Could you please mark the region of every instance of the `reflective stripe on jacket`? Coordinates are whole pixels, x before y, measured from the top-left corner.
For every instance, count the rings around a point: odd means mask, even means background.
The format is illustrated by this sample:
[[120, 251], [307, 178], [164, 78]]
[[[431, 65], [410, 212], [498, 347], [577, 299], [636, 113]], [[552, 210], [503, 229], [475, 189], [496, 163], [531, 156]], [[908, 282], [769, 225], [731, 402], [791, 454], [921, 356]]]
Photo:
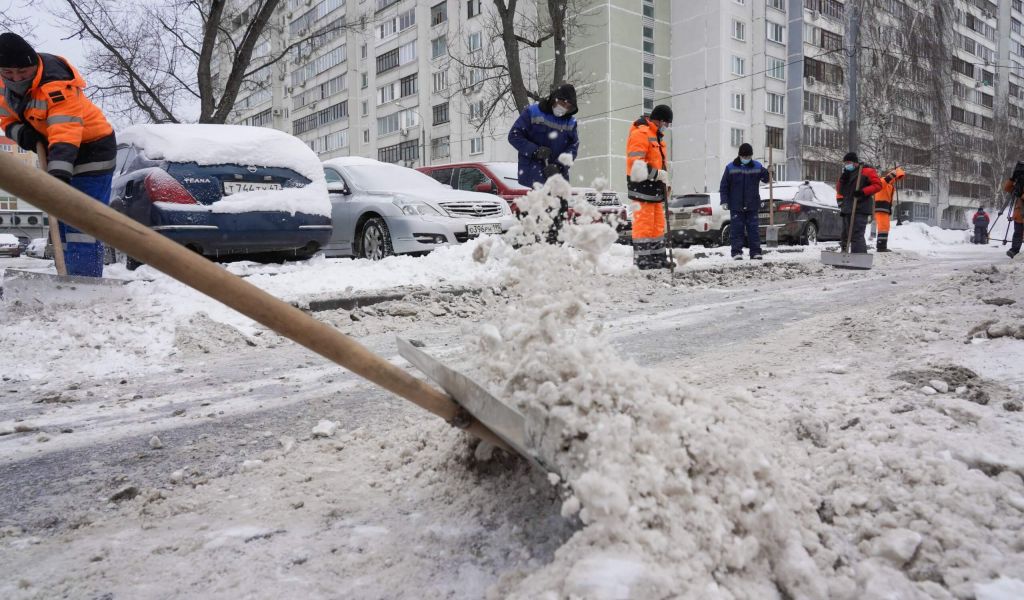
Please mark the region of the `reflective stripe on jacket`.
[[47, 146], [48, 170], [51, 174], [75, 175], [108, 173], [113, 171], [116, 154], [116, 141], [113, 130], [102, 112], [84, 93], [85, 80], [65, 58], [49, 54], [40, 54], [35, 78], [23, 98], [2, 87], [0, 103], [0, 126], [6, 134], [26, 150], [35, 151], [37, 142], [42, 142]]
[[633, 165], [638, 160], [646, 163], [649, 169], [664, 170], [666, 162], [665, 157], [666, 150], [663, 136], [656, 126], [645, 117], [640, 117], [631, 127], [627, 143], [627, 194], [630, 199], [646, 202], [664, 202], [666, 189], [663, 182], [649, 180], [634, 182], [631, 176]]

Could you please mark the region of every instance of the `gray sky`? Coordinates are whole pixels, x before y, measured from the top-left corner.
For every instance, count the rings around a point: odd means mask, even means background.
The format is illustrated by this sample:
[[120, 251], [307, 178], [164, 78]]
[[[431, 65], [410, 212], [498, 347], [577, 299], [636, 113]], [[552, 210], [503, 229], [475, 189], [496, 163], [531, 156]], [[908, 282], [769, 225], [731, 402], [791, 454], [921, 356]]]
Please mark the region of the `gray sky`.
[[[17, 21], [25, 21], [27, 29], [15, 30], [32, 44], [36, 51], [64, 56], [77, 68], [81, 69], [85, 60], [85, 46], [79, 39], [63, 40], [68, 35], [55, 25], [56, 19], [50, 15], [65, 6], [63, 2], [56, 0], [31, 0], [32, 8], [28, 9], [26, 0], [3, 0], [0, 5], [4, 7], [5, 16]], [[88, 84], [88, 73], [82, 73], [85, 78]]]

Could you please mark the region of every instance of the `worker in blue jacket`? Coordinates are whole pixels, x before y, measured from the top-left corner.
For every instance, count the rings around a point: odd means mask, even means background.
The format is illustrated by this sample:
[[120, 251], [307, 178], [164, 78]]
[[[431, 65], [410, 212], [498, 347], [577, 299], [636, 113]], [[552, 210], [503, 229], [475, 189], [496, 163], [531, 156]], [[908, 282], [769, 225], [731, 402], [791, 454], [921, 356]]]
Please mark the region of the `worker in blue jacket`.
[[738, 157], [726, 165], [720, 185], [720, 202], [723, 206], [727, 205], [731, 215], [730, 224], [731, 254], [734, 260], [742, 260], [742, 250], [746, 239], [750, 258], [756, 260], [762, 259], [759, 235], [760, 183], [769, 183], [769, 172], [759, 161], [753, 160], [753, 148], [748, 142], [740, 145]]
[[[559, 161], [562, 154], [569, 154], [575, 160], [579, 144], [576, 119], [572, 116], [578, 112], [576, 91], [573, 86], [566, 83], [558, 87], [545, 99], [526, 108], [511, 128], [507, 140], [518, 152], [518, 180], [520, 184], [532, 188], [536, 184], [544, 184], [550, 176], [560, 174], [569, 182], [570, 166]], [[553, 215], [553, 224], [548, 236], [548, 243], [556, 243], [563, 223], [568, 213], [568, 200], [562, 197], [557, 213]]]

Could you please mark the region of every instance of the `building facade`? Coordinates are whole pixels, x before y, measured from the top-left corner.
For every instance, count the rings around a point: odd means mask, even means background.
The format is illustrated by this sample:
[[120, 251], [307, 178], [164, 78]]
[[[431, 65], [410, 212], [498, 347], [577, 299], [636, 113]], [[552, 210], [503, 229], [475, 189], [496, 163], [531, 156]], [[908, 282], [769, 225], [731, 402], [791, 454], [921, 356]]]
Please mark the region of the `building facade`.
[[[47, 236], [48, 231], [48, 219], [45, 213], [23, 200], [0, 189], [0, 233], [8, 233], [16, 235], [21, 239], [26, 238], [30, 239]], [[30, 167], [35, 168], [39, 165], [35, 154], [22, 150], [12, 139], [0, 136], [0, 151], [10, 154]]]

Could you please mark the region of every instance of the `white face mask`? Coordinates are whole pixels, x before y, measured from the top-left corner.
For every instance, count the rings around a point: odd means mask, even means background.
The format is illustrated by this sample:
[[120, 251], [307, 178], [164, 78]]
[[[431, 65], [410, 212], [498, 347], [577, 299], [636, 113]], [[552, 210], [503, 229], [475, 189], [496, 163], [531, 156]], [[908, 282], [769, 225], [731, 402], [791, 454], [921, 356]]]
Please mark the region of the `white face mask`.
[[555, 106], [553, 109], [553, 114], [557, 117], [561, 117], [565, 116], [568, 111], [569, 110], [565, 108], [560, 106]]

